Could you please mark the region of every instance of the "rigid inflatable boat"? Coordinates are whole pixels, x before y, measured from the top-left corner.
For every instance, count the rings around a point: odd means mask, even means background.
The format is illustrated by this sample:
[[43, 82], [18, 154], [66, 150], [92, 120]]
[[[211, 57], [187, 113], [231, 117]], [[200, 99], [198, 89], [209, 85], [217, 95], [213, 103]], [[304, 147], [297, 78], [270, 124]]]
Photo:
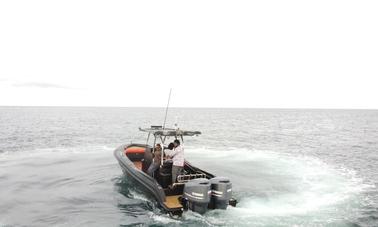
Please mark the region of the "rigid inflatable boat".
[[[236, 206], [237, 201], [232, 198], [232, 185], [229, 179], [222, 177], [218, 177], [194, 166], [185, 160], [183, 172], [177, 178], [176, 182], [172, 182], [172, 160], [167, 159], [162, 155], [160, 168], [151, 176], [147, 174], [148, 167], [152, 163], [152, 159], [155, 147], [158, 142], [164, 145], [167, 140], [171, 137], [176, 139], [180, 139], [183, 144], [185, 136], [195, 136], [202, 133], [198, 131], [188, 131], [177, 129], [170, 129], [159, 126], [151, 126], [150, 128], [140, 129], [138, 130], [148, 133], [146, 144], [141, 144], [133, 143], [120, 146], [114, 152], [115, 157], [118, 161], [125, 175], [136, 182], [143, 190], [154, 198], [162, 209], [171, 215], [181, 215], [183, 211], [190, 209], [191, 210], [203, 214], [209, 209], [226, 209], [228, 205]], [[154, 138], [151, 146], [149, 140], [152, 134]]]

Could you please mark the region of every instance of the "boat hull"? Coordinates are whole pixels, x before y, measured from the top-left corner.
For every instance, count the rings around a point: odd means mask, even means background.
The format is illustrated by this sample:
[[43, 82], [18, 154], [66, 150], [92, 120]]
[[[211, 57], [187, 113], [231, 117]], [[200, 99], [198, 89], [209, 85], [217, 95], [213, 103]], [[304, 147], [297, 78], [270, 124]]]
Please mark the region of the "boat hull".
[[[149, 164], [144, 163], [149, 158], [144, 155], [151, 153], [151, 147], [144, 144], [126, 144], [119, 147], [114, 151], [114, 155], [118, 162], [124, 174], [129, 178], [136, 182], [139, 187], [148, 195], [152, 196], [156, 201], [159, 207], [166, 212], [172, 215], [181, 215], [184, 209], [187, 208], [185, 200], [182, 196], [183, 194], [184, 184], [176, 186], [172, 189], [168, 188], [161, 180], [161, 175], [157, 178], [161, 184], [152, 177], [146, 174], [146, 168]], [[185, 161], [184, 170], [190, 173], [200, 173], [202, 178], [210, 179], [214, 178], [214, 175], [198, 168]], [[229, 205], [235, 206], [237, 200], [231, 199]], [[130, 153], [131, 149], [134, 153]], [[164, 168], [165, 164], [160, 168]]]
[[156, 180], [136, 167], [132, 161], [126, 156], [125, 151], [128, 147], [135, 146], [149, 148], [148, 146], [140, 144], [127, 144], [119, 147], [114, 151], [114, 155], [118, 162], [124, 174], [129, 178], [135, 181], [142, 190], [153, 197], [157, 202], [159, 206], [165, 211], [175, 215], [183, 212], [182, 208], [169, 208], [165, 205], [166, 197], [164, 190], [157, 182]]

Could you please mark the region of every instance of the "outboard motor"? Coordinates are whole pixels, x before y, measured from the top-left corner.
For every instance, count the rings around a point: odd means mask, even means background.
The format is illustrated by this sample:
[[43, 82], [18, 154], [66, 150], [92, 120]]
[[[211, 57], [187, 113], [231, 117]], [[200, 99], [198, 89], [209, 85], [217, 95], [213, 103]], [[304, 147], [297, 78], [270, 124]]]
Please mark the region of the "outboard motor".
[[232, 184], [228, 178], [222, 177], [215, 177], [211, 179], [210, 178], [211, 188], [211, 201], [209, 205], [210, 210], [211, 209], [226, 209], [230, 199], [231, 199], [232, 193]]
[[184, 197], [187, 202], [187, 207], [191, 210], [198, 213], [203, 214], [207, 211], [208, 205], [210, 201], [210, 196], [211, 192], [210, 187], [210, 183], [208, 179], [202, 178], [199, 178], [188, 181], [186, 184], [185, 182], [184, 191]]

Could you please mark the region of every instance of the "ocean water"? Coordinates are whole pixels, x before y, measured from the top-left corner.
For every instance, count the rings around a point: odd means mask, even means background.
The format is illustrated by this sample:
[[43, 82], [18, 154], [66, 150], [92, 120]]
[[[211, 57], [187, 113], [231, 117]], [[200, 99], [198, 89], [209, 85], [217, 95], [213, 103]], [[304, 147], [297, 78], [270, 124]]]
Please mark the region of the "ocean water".
[[378, 110], [296, 110], [248, 109], [199, 109], [171, 108], [168, 115], [168, 127], [177, 121], [182, 128], [202, 131], [203, 135], [185, 140], [185, 157], [193, 164], [217, 175], [229, 177], [233, 184], [233, 192], [239, 203], [237, 207], [224, 210], [215, 210], [202, 215], [191, 212], [185, 213], [181, 219], [176, 220], [163, 213], [149, 197], [125, 178], [113, 155], [113, 150], [121, 144], [131, 142], [145, 142], [145, 135], [137, 130], [139, 126], [146, 127], [163, 123], [164, 108], [105, 108], [53, 107], [0, 107], [0, 226], [215, 226], [378, 226]]

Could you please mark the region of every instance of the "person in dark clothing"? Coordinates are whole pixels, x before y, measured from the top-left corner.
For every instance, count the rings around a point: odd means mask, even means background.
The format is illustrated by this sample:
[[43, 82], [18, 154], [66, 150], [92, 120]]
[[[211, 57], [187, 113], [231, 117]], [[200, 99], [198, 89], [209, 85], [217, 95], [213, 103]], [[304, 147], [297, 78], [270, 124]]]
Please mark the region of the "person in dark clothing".
[[174, 148], [174, 143], [170, 143], [168, 146], [168, 148], [169, 150], [173, 150]]

